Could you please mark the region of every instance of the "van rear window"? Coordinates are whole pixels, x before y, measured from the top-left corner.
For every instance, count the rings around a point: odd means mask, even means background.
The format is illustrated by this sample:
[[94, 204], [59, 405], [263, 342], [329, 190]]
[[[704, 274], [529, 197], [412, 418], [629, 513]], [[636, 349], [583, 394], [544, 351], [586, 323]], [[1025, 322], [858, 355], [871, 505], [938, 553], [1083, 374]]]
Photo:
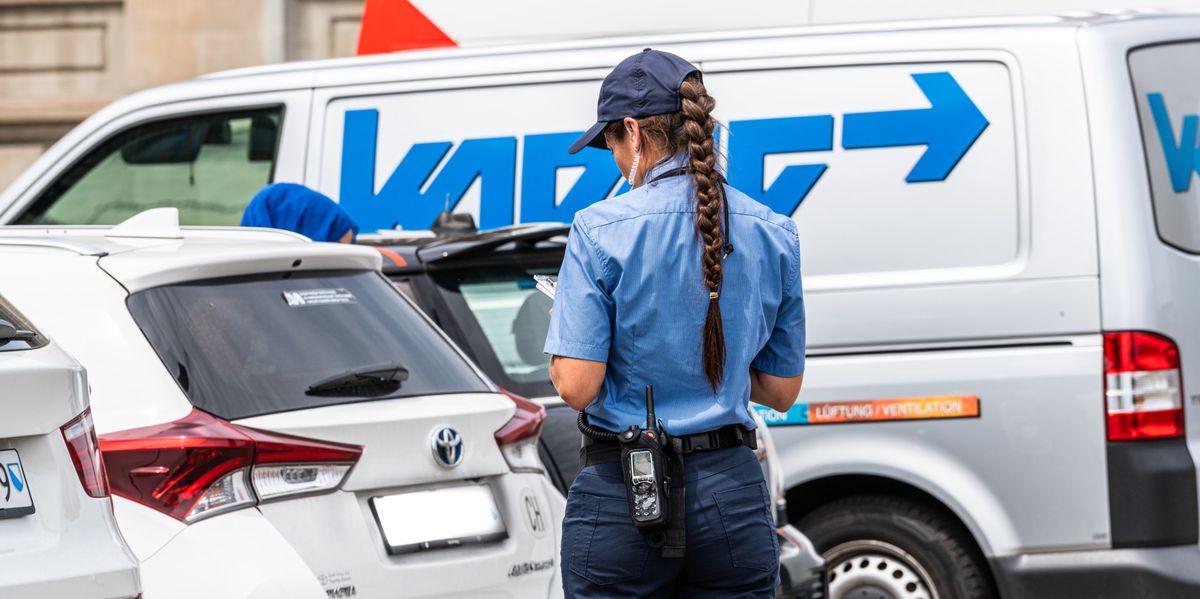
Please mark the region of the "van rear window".
[[229, 419], [348, 403], [413, 396], [490, 391], [489, 386], [437, 330], [376, 272], [325, 272], [289, 273], [199, 281], [161, 287], [133, 294], [128, 301], [130, 312], [169, 371], [196, 408]]
[[1179, 249], [1192, 253], [1200, 253], [1200, 183], [1194, 175], [1200, 168], [1200, 151], [1197, 147], [1200, 123], [1200, 78], [1191, 75], [1200, 60], [1200, 41], [1152, 46], [1131, 51], [1128, 58], [1138, 109], [1157, 229], [1163, 241]]

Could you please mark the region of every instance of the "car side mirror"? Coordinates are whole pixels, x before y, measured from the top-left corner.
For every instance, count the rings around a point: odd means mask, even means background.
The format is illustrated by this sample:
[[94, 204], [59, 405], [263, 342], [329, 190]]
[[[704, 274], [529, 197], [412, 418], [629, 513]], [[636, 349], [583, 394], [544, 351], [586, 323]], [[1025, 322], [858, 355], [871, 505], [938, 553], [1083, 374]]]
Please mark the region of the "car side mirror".
[[0, 319], [0, 345], [9, 341], [16, 340], [26, 340], [33, 339], [37, 334], [33, 331], [20, 329], [7, 320]]

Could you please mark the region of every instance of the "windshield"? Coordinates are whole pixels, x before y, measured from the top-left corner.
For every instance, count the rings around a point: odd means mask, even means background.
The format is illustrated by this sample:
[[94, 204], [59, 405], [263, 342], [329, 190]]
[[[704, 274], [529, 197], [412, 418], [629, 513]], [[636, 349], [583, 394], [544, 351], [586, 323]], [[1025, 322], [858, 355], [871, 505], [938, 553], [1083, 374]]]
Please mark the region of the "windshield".
[[524, 267], [492, 267], [484, 271], [455, 270], [450, 273], [439, 273], [435, 278], [466, 339], [472, 355], [489, 376], [504, 388], [527, 397], [552, 396], [556, 394], [548, 373], [549, 356], [542, 353], [549, 324], [550, 298], [536, 290], [533, 274], [557, 274], [558, 262], [552, 265]]
[[[201, 281], [155, 288], [134, 294], [128, 299], [131, 313], [170, 372], [197, 408], [227, 419], [354, 402], [423, 395], [490, 391], [488, 386], [442, 336], [376, 272], [287, 273]], [[358, 371], [377, 369], [381, 363], [394, 364], [408, 372], [393, 392], [368, 394], [346, 385], [344, 395], [334, 391], [308, 392], [315, 385]]]

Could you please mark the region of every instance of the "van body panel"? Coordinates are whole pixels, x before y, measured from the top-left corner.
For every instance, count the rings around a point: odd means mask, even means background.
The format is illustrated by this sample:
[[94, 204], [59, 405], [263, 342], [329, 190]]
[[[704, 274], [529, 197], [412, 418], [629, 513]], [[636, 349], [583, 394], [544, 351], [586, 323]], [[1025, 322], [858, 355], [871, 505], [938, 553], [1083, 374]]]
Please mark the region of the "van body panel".
[[[1101, 318], [1104, 331], [1138, 330], [1155, 332], [1171, 338], [1178, 346], [1182, 372], [1187, 458], [1200, 465], [1200, 397], [1194, 389], [1200, 378], [1200, 327], [1192, 299], [1200, 295], [1200, 257], [1176, 249], [1163, 240], [1156, 222], [1151, 177], [1165, 177], [1167, 173], [1149, 171], [1164, 168], [1158, 136], [1153, 124], [1138, 117], [1149, 113], [1147, 93], [1157, 91], [1167, 94], [1184, 92], [1189, 84], [1159, 89], [1136, 89], [1131, 55], [1139, 49], [1171, 42], [1191, 42], [1197, 39], [1195, 18], [1168, 22], [1132, 22], [1080, 33], [1080, 55], [1087, 82], [1088, 113], [1095, 141], [1093, 148], [1097, 222], [1100, 238]], [[1177, 141], [1186, 115], [1177, 110], [1170, 114], [1170, 125]], [[1188, 201], [1187, 195], [1165, 193], [1158, 201]], [[1195, 519], [1179, 523], [1194, 529]], [[1188, 482], [1196, 486], [1194, 468]], [[1193, 172], [1188, 177], [1192, 186], [1197, 185]], [[1195, 494], [1190, 495], [1188, 505], [1195, 505]]]
[[1046, 338], [1044, 346], [936, 351], [812, 358], [801, 400], [810, 405], [833, 401], [966, 395], [979, 397], [979, 418], [839, 424], [813, 424], [772, 426], [789, 486], [841, 474], [870, 474], [902, 481], [926, 491], [950, 507], [974, 534], [986, 556], [1042, 551], [1107, 547], [1109, 523], [1106, 503], [1095, 499], [1106, 495], [1103, 413], [1097, 406], [1102, 396], [1101, 378], [1096, 375], [1102, 361], [1102, 348], [1097, 334], [1073, 338]]
[[998, 283], [985, 283], [902, 287], [871, 290], [808, 291], [805, 299], [810, 351], [815, 354], [871, 351], [869, 347], [881, 345], [900, 346], [918, 351], [930, 343], [989, 340], [993, 344], [1011, 344], [1011, 340], [1046, 334], [1064, 335], [1096, 331], [1098, 327], [1097, 281], [1093, 278], [1082, 277]]

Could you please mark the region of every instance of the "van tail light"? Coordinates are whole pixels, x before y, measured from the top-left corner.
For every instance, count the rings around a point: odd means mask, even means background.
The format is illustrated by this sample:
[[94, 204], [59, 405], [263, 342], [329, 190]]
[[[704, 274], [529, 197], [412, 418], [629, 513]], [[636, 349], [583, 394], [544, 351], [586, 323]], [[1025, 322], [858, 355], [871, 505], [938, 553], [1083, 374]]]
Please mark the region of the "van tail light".
[[359, 447], [306, 439], [240, 427], [195, 409], [185, 417], [172, 422], [101, 435], [100, 447], [114, 493], [188, 523], [228, 511], [283, 497], [331, 491], [337, 488], [362, 453]]
[[516, 406], [516, 411], [507, 423], [500, 429], [495, 432], [495, 439], [505, 459], [513, 472], [543, 472], [543, 467], [538, 450], [538, 442], [545, 419], [545, 408], [529, 400], [503, 390], [501, 392], [512, 400]]
[[1107, 423], [1107, 437], [1109, 441], [1127, 441], [1183, 437], [1184, 431], [1183, 394], [1178, 347], [1174, 342], [1163, 336], [1146, 332], [1125, 331], [1104, 333], [1105, 361], [1105, 392]]
[[60, 429], [72, 461], [84, 490], [89, 496], [97, 498], [108, 497], [110, 493], [108, 484], [90, 409], [90, 406]]

